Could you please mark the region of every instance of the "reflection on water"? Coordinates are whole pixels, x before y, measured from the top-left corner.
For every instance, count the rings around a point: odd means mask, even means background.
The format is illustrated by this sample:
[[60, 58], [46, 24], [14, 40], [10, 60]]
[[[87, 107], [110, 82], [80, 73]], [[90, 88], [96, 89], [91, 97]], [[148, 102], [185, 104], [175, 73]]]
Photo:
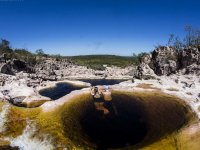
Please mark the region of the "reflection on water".
[[[66, 95], [67, 94], [68, 94], [72, 91], [82, 89], [83, 87], [84, 86], [80, 87], [82, 86], [76, 86], [69, 83], [63, 82], [59, 83], [57, 83], [55, 87], [44, 89], [39, 91], [39, 93], [40, 95], [48, 97], [52, 99], [53, 100], [59, 99], [60, 98]], [[126, 81], [124, 80], [119, 80], [109, 79], [111, 80], [103, 79], [82, 79], [79, 81], [83, 81], [86, 82], [91, 83], [92, 86], [99, 85], [111, 85], [118, 84], [123, 81]]]
[[109, 85], [120, 84], [118, 83], [122, 82], [127, 80], [117, 79], [82, 79], [79, 81], [87, 82], [91, 84], [92, 86], [99, 85]]
[[126, 102], [127, 101], [122, 101], [118, 97], [114, 96], [113, 103], [117, 110], [117, 113], [114, 113], [114, 111], [112, 107], [108, 108], [110, 112], [109, 114], [105, 115], [103, 115], [103, 113], [96, 111], [94, 107], [91, 109], [87, 109], [87, 111], [83, 118], [82, 118], [80, 122], [84, 132], [88, 135], [91, 141], [97, 144], [97, 150], [105, 150], [108, 148], [121, 148], [125, 147], [129, 145], [133, 145], [140, 142], [145, 136], [147, 132], [146, 122], [144, 120], [144, 116], [142, 112], [142, 107], [140, 103], [131, 104], [131, 105]]
[[53, 100], [59, 99], [60, 98], [66, 95], [67, 94], [68, 94], [72, 91], [82, 89], [80, 88], [84, 88], [82, 87], [73, 85], [69, 83], [61, 82], [62, 83], [57, 83], [55, 87], [44, 89], [39, 91], [39, 93], [40, 95], [48, 97], [52, 99]]

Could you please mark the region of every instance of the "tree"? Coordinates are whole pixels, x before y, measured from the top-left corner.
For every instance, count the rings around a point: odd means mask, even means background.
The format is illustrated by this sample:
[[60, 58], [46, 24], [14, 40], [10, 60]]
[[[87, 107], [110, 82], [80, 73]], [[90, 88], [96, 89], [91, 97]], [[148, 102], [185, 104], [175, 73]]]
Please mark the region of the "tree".
[[142, 62], [143, 57], [146, 55], [148, 55], [148, 53], [146, 52], [142, 52], [140, 53], [139, 53], [137, 57], [138, 57], [139, 62]]
[[13, 51], [10, 47], [10, 42], [5, 39], [1, 39], [0, 46], [0, 52], [3, 53], [12, 53]]
[[34, 55], [32, 53], [25, 49], [15, 49], [14, 52], [18, 54], [26, 56], [24, 55]]
[[135, 64], [139, 64], [138, 56], [134, 53], [133, 54], [133, 63]]
[[4, 48], [10, 48], [10, 45], [9, 47], [10, 43], [10, 42], [5, 39], [1, 39], [1, 46]]
[[172, 46], [174, 42], [174, 36], [175, 38], [174, 34], [170, 34], [169, 41], [168, 39], [168, 44], [166, 45], [171, 46]]
[[186, 42], [186, 46], [191, 46], [192, 44], [192, 26], [191, 25], [187, 25], [185, 28], [185, 30], [187, 33], [185, 40]]
[[183, 44], [177, 35], [176, 38], [174, 34], [170, 34], [169, 41], [168, 39], [168, 44], [167, 45], [172, 47], [178, 50], [180, 50], [183, 46]]
[[177, 50], [181, 50], [183, 46], [183, 44], [180, 40], [178, 36], [175, 38], [175, 39], [173, 47]]
[[37, 49], [35, 53], [39, 56], [44, 56], [45, 54], [43, 50], [42, 49], [38, 49], [38, 51]]
[[200, 29], [196, 29], [194, 32], [194, 45], [196, 46], [200, 46]]

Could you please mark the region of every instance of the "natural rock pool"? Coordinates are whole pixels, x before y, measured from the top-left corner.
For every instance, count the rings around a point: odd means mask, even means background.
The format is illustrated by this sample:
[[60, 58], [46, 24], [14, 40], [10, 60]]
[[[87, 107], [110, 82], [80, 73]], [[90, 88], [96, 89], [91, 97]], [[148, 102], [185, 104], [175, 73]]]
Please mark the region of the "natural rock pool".
[[[189, 136], [179, 136], [183, 129], [188, 127], [194, 119], [195, 117], [189, 106], [180, 99], [176, 97], [156, 91], [147, 92], [131, 91], [122, 91], [115, 89], [112, 90], [113, 105], [105, 106], [110, 110], [110, 114], [105, 115], [95, 109], [94, 103], [89, 91], [86, 90], [76, 91], [56, 101], [51, 101], [47, 102], [40, 107], [30, 109], [8, 105], [7, 111], [2, 109], [0, 115], [5, 123], [5, 131], [1, 134], [1, 138], [13, 137], [12, 144], [6, 143], [2, 146], [0, 141], [0, 148], [7, 147], [13, 149], [8, 145], [15, 147], [30, 149], [38, 147], [38, 144], [40, 150], [47, 149], [53, 150], [60, 149], [76, 149], [99, 150], [122, 149], [126, 150], [139, 149], [148, 150], [161, 149], [165, 148], [165, 150], [172, 149], [176, 149], [185, 150], [186, 147], [191, 147], [191, 143], [195, 147], [199, 147], [198, 137], [190, 132]], [[4, 103], [0, 103], [1, 108], [5, 108]], [[197, 139], [196, 141], [191, 139], [193, 138]], [[31, 122], [27, 121], [31, 118]], [[194, 131], [193, 127], [190, 131]], [[200, 134], [198, 130], [196, 130]]]
[[[59, 99], [60, 98], [67, 94], [68, 94], [72, 91], [81, 89], [82, 88], [87, 87], [85, 86], [77, 86], [70, 83], [64, 82], [59, 82], [61, 83], [57, 83], [55, 87], [47, 88], [44, 89], [39, 91], [39, 93], [40, 95], [48, 97], [52, 99], [53, 100]], [[80, 81], [86, 82], [91, 84], [92, 86], [101, 85], [111, 85], [118, 84], [123, 81], [126, 81], [124, 80], [107, 79], [81, 79]]]
[[59, 99], [60, 98], [67, 94], [69, 94], [71, 91], [78, 90], [84, 87], [85, 86], [76, 86], [70, 83], [62, 82], [60, 83], [58, 83], [54, 86], [56, 87], [46, 88], [44, 89], [39, 91], [39, 93], [40, 95], [48, 97], [52, 99], [53, 100]]
[[144, 112], [143, 111], [143, 105], [139, 102], [132, 103], [127, 99], [123, 98], [123, 96], [119, 97], [120, 96], [113, 96], [113, 104], [116, 110], [116, 114], [114, 111], [112, 107], [108, 108], [110, 112], [110, 114], [106, 115], [101, 114], [101, 113], [96, 111], [93, 106], [89, 106], [86, 111], [84, 115], [80, 120], [80, 125], [82, 126], [83, 130], [88, 137], [91, 141], [97, 144], [97, 149], [102, 150], [108, 148], [122, 148], [126, 146], [127, 145], [133, 145], [143, 140], [147, 133], [147, 123]]
[[[82, 100], [73, 105], [73, 109], [69, 106], [62, 114], [62, 123], [64, 126], [65, 133], [69, 133], [69, 125], [74, 127], [72, 129], [70, 126], [70, 133], [67, 137], [71, 140], [80, 145], [86, 148], [95, 147], [95, 149], [102, 150], [112, 148], [121, 148], [119, 149], [128, 148], [141, 148], [159, 140], [162, 137], [170, 134], [178, 130], [190, 120], [188, 116], [190, 113], [189, 109], [187, 106], [171, 96], [163, 94], [141, 93], [142, 95], [138, 94], [134, 95], [123, 93], [118, 93], [114, 92], [113, 95], [113, 104], [117, 110], [117, 114], [113, 113], [112, 108], [109, 108], [111, 113], [107, 115], [102, 114], [95, 109], [92, 99], [85, 99], [83, 102]], [[71, 114], [70, 119], [66, 118]], [[76, 112], [73, 110], [78, 110]], [[74, 112], [72, 114], [69, 112]]]

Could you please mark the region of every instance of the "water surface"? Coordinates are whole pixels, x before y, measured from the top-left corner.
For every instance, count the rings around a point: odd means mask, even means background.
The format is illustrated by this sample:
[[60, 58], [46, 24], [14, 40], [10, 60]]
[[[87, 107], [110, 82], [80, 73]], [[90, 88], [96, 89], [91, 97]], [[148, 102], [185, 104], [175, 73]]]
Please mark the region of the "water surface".
[[110, 85], [119, 84], [121, 82], [126, 81], [128, 80], [120, 79], [80, 79], [80, 81], [87, 82], [91, 84], [92, 86], [101, 85]]
[[82, 86], [76, 86], [72, 84], [64, 82], [60, 82], [62, 83], [57, 83], [55, 87], [49, 88], [44, 89], [39, 91], [39, 93], [40, 95], [48, 97], [52, 99], [53, 100], [55, 100], [60, 98], [66, 95], [67, 94], [68, 94], [72, 91], [81, 89], [84, 87]]
[[[70, 83], [62, 82], [58, 83], [57, 83], [55, 87], [49, 88], [44, 89], [39, 91], [40, 95], [48, 97], [52, 99], [53, 100], [54, 100], [58, 99], [75, 90], [78, 90], [83, 88], [87, 86], [76, 86]], [[120, 84], [118, 83], [122, 82], [127, 80], [123, 80], [107, 79], [81, 79], [80, 81], [86, 82], [91, 84], [92, 86], [101, 85], [109, 85]]]

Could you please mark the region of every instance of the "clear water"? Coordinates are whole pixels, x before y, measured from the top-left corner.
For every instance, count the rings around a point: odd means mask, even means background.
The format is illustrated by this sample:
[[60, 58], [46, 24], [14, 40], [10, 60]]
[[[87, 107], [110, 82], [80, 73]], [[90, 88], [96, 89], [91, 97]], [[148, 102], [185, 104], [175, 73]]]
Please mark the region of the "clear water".
[[[56, 86], [52, 88], [42, 89], [44, 90], [39, 91], [40, 95], [48, 97], [52, 99], [53, 100], [54, 100], [58, 99], [75, 90], [78, 90], [84, 88], [82, 87], [73, 85], [69, 83], [63, 82], [56, 84]], [[83, 81], [89, 83], [93, 86], [100, 85], [111, 85], [118, 84], [123, 81], [126, 81], [124, 80], [116, 80], [110, 79], [112, 80], [102, 79], [83, 79], [79, 81]]]
[[87, 82], [91, 84], [92, 86], [101, 85], [109, 85], [120, 84], [118, 83], [122, 82], [127, 80], [117, 79], [119, 80], [113, 79], [82, 79], [79, 81]]
[[60, 98], [66, 95], [67, 94], [68, 94], [72, 91], [81, 89], [82, 87], [75, 86], [69, 83], [64, 83], [65, 82], [61, 83], [57, 83], [55, 87], [51, 88], [44, 89], [39, 91], [39, 93], [40, 95], [48, 97], [52, 99], [53, 100], [59, 99]]

